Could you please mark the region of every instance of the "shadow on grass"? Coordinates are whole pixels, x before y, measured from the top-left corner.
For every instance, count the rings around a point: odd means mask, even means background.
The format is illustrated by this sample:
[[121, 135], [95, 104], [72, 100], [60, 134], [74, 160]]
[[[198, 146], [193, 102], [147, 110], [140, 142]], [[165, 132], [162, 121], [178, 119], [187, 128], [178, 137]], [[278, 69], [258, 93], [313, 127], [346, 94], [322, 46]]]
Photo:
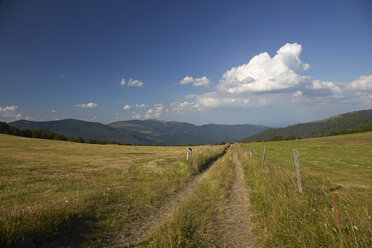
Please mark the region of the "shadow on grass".
[[49, 247], [80, 247], [80, 245], [87, 242], [88, 240], [86, 236], [94, 231], [96, 227], [95, 225], [97, 221], [96, 217], [88, 216], [84, 216], [79, 218], [73, 218], [70, 220], [60, 224], [57, 228], [56, 233], [51, 237], [46, 239], [45, 241], [38, 244], [38, 247], [44, 248]]
[[220, 158], [225, 155], [225, 154], [228, 150], [230, 146], [230, 143], [223, 152], [217, 156], [212, 158], [205, 163], [199, 167], [199, 171], [198, 174], [203, 172], [209, 168], [212, 164]]
[[40, 248], [53, 247], [53, 248], [60, 247], [81, 247], [81, 245], [88, 242], [87, 235], [95, 230], [95, 225], [97, 221], [96, 217], [88, 216], [84, 216], [80, 217], [74, 216], [67, 220], [66, 220], [51, 230], [43, 231], [36, 231], [25, 233], [15, 240], [5, 243], [0, 245], [2, 247], [18, 247], [22, 248], [25, 247], [29, 248], [36, 247]]

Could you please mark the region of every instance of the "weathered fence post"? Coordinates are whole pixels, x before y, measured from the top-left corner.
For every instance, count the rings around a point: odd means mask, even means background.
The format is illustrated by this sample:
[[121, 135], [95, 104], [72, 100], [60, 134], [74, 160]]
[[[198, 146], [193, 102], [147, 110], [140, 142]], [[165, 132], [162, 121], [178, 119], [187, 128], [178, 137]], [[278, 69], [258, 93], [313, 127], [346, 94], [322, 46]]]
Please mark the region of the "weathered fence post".
[[201, 148], [199, 150], [201, 155], [202, 153], [202, 146], [198, 147]]
[[250, 146], [250, 152], [249, 155], [250, 153], [250, 158], [252, 158], [252, 148]]
[[266, 145], [264, 148], [264, 151], [261, 165], [263, 166], [265, 161], [266, 149]]
[[293, 150], [294, 154], [294, 159], [296, 171], [297, 182], [298, 190], [301, 194], [302, 192], [302, 185], [300, 171], [299, 154], [299, 150], [298, 148], [294, 148]]
[[198, 147], [196, 145], [196, 153], [194, 154], [198, 155]]
[[189, 146], [187, 149], [187, 160], [191, 159], [192, 157], [192, 150]]

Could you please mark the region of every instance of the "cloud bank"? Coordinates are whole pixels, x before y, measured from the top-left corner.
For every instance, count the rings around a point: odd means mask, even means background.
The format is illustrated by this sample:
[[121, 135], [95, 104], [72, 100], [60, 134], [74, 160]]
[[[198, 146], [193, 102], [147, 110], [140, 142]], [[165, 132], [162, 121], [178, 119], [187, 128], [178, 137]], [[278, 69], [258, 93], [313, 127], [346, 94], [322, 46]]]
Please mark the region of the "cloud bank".
[[0, 105], [0, 117], [7, 119], [14, 119], [19, 120], [22, 116], [22, 114], [16, 112], [18, 108], [18, 106], [14, 105], [13, 106], [9, 106], [1, 107]]
[[[248, 63], [229, 69], [223, 74], [214, 91], [198, 95], [186, 95], [184, 98], [170, 104], [170, 109], [175, 112], [180, 113], [187, 111], [201, 111], [213, 109], [226, 109], [252, 108], [292, 103], [294, 102], [307, 104], [311, 103], [316, 104], [328, 102], [357, 102], [372, 103], [372, 75], [362, 76], [350, 82], [337, 82], [323, 81], [304, 74], [310, 67], [310, 65], [301, 61], [300, 57], [302, 50], [302, 46], [297, 43], [287, 43], [280, 48], [272, 58], [267, 52], [261, 53], [250, 59]], [[196, 84], [197, 80], [189, 76], [181, 80], [179, 84]], [[201, 78], [210, 81], [205, 77]]]

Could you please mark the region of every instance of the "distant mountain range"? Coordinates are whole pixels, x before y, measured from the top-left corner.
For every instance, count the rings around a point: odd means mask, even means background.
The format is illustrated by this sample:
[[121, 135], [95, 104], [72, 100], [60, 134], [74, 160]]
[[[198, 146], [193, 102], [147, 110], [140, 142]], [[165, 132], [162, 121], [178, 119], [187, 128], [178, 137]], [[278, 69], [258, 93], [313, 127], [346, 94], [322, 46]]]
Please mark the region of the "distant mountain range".
[[313, 137], [322, 136], [328, 133], [333, 132], [340, 129], [355, 128], [362, 125], [372, 124], [372, 109], [368, 110], [365, 110], [346, 113], [331, 117], [323, 120], [310, 122], [306, 123], [293, 125], [283, 128], [270, 128], [263, 130], [263, 131], [240, 140], [238, 141], [243, 142], [258, 141], [269, 140], [273, 138], [277, 135], [281, 135], [285, 136], [292, 135], [299, 136], [303, 138], [308, 138]]
[[232, 142], [244, 137], [256, 134], [266, 129], [268, 127], [257, 125], [223, 125], [211, 124], [199, 126], [184, 122], [149, 120], [140, 120], [120, 121], [105, 125], [97, 122], [90, 122], [73, 119], [66, 119], [55, 121], [46, 121], [42, 122], [21, 120], [8, 123], [11, 126], [21, 129], [25, 128], [30, 129], [39, 129], [53, 132], [64, 135], [67, 137], [80, 137], [90, 139], [122, 142], [127, 144], [166, 145], [208, 144], [218, 143], [223, 141], [228, 142]]

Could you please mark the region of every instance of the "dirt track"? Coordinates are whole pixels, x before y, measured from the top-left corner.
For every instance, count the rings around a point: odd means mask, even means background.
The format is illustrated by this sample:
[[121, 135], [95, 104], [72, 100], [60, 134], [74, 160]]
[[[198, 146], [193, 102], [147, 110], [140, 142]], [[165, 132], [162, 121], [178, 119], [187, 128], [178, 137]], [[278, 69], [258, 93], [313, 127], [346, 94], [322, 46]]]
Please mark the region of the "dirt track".
[[167, 199], [157, 211], [150, 216], [147, 217], [145, 221], [140, 223], [136, 223], [124, 232], [115, 243], [116, 243], [115, 247], [134, 247], [138, 244], [146, 240], [156, 228], [168, 218], [168, 217], [176, 208], [198, 185], [200, 180], [213, 165], [213, 162], [209, 167], [200, 174], [195, 176], [178, 190]]
[[235, 149], [233, 156], [234, 176], [234, 180], [228, 200], [227, 206], [221, 207], [218, 226], [222, 235], [219, 239], [219, 247], [253, 247], [255, 239], [252, 230], [252, 224], [250, 220], [249, 201], [246, 188], [244, 184], [244, 174], [243, 169], [238, 158]]
[[[227, 204], [221, 207], [219, 214], [219, 220], [216, 226], [222, 234], [218, 239], [218, 247], [253, 247], [254, 241], [254, 237], [251, 230], [253, 225], [250, 223], [249, 202], [246, 188], [244, 184], [244, 176], [243, 169], [237, 156], [238, 147], [228, 149], [227, 153], [232, 153], [233, 164], [229, 166], [234, 166], [234, 180], [228, 200]], [[168, 198], [156, 212], [152, 215], [147, 217], [145, 221], [133, 224], [130, 229], [128, 229], [117, 239], [115, 247], [133, 247], [149, 238], [152, 232], [164, 222], [168, 217], [177, 207], [198, 185], [200, 181], [206, 173], [213, 165], [212, 163], [209, 168], [202, 173], [196, 176]]]

